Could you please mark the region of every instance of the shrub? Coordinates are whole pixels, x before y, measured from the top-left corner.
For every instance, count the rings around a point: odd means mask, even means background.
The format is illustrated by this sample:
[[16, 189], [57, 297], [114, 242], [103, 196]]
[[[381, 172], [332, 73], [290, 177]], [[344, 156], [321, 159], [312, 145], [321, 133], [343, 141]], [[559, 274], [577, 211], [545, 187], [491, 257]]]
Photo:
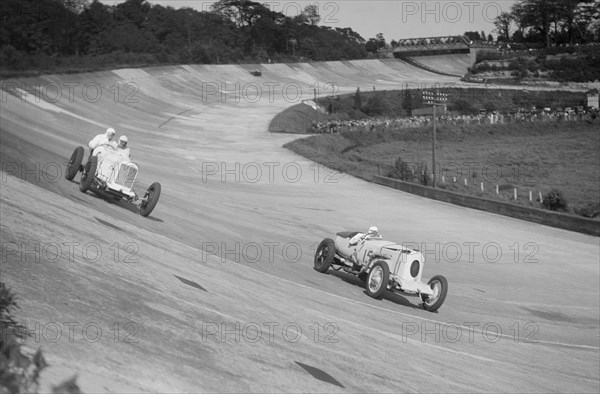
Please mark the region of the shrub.
[[[41, 372], [47, 365], [40, 348], [32, 358], [22, 353], [21, 345], [24, 339], [30, 335], [22, 324], [16, 322], [12, 314], [14, 310], [18, 308], [15, 295], [4, 283], [0, 281], [0, 393], [4, 394], [37, 393], [39, 388], [39, 378]], [[75, 382], [75, 376], [66, 382], [69, 382], [70, 393], [81, 393]], [[64, 383], [56, 387], [54, 391], [62, 389], [66, 387]]]
[[567, 203], [560, 191], [552, 189], [542, 200], [542, 205], [547, 209], [554, 211], [566, 211]]
[[406, 162], [405, 162], [399, 157], [395, 162], [394, 169], [388, 173], [388, 177], [410, 182], [413, 180], [413, 175], [412, 171]]

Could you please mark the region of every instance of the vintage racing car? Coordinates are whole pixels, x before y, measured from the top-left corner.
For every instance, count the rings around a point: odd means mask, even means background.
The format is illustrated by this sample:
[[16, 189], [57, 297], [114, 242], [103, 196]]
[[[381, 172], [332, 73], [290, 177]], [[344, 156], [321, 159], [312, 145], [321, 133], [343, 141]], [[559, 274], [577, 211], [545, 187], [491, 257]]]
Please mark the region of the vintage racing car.
[[330, 238], [326, 238], [319, 244], [314, 257], [314, 269], [324, 274], [330, 267], [338, 271], [342, 270], [356, 275], [362, 280], [366, 282], [366, 293], [372, 297], [379, 298], [387, 290], [403, 294], [418, 295], [424, 309], [432, 312], [438, 310], [445, 300], [448, 289], [447, 279], [441, 275], [436, 275], [426, 283], [421, 281], [425, 261], [422, 253], [418, 251], [393, 242], [383, 240], [380, 236], [347, 231], [337, 233], [335, 241]]
[[146, 218], [153, 211], [159, 199], [161, 192], [161, 185], [157, 181], [150, 186], [142, 197], [137, 195], [134, 188], [138, 172], [138, 165], [126, 159], [111, 145], [104, 144], [96, 148], [85, 165], [82, 165], [85, 149], [80, 146], [75, 149], [67, 165], [65, 178], [71, 181], [80, 170], [82, 174], [79, 187], [81, 192], [93, 191], [102, 194], [111, 196], [114, 200], [125, 200], [138, 205], [140, 214]]

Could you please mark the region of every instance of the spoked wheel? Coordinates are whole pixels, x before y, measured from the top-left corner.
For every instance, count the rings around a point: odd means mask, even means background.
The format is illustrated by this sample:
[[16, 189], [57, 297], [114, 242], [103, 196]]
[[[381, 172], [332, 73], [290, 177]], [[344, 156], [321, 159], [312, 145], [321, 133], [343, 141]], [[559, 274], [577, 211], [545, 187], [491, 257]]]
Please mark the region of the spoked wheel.
[[382, 261], [378, 261], [374, 263], [367, 277], [366, 284], [366, 291], [368, 295], [374, 298], [378, 298], [382, 296], [385, 291], [387, 290], [387, 286], [389, 281], [389, 268], [386, 262]]
[[321, 273], [325, 273], [330, 267], [334, 259], [335, 253], [335, 244], [333, 240], [329, 238], [325, 238], [319, 245], [315, 253], [314, 260], [314, 269]]
[[140, 214], [146, 218], [152, 212], [156, 205], [159, 199], [161, 192], [161, 186], [159, 182], [155, 182], [147, 189], [146, 194], [147, 200], [143, 202], [140, 206]]
[[85, 193], [89, 190], [93, 182], [96, 173], [97, 163], [97, 156], [92, 156], [86, 164], [84, 170], [84, 172], [81, 178], [79, 188], [81, 192]]
[[84, 148], [79, 145], [73, 152], [67, 166], [65, 174], [65, 178], [71, 182], [79, 170], [83, 159], [84, 153]]
[[431, 288], [433, 290], [434, 294], [430, 296], [421, 296], [423, 308], [428, 311], [433, 312], [440, 308], [445, 300], [447, 294], [448, 288], [448, 284], [447, 280], [443, 275], [437, 275], [429, 280], [428, 284]]

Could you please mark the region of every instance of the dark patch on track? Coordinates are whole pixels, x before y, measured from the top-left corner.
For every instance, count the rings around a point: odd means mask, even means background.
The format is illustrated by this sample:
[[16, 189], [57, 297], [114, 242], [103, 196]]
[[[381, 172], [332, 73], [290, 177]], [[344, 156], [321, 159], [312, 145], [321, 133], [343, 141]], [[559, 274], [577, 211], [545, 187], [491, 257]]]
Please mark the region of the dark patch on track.
[[197, 283], [193, 281], [174, 275], [177, 279], [178, 279], [183, 283], [190, 286], [206, 292], [208, 292], [207, 290]]
[[569, 322], [573, 323], [576, 321], [564, 314], [559, 312], [546, 312], [532, 309], [524, 307], [521, 308], [535, 316], [546, 320], [560, 322]]
[[122, 228], [113, 224], [98, 218], [99, 217], [94, 217], [98, 222], [106, 226], [120, 231], [124, 231]]
[[316, 379], [321, 381], [335, 385], [339, 387], [346, 388], [342, 384], [329, 374], [321, 369], [295, 361], [295, 363], [301, 367]]

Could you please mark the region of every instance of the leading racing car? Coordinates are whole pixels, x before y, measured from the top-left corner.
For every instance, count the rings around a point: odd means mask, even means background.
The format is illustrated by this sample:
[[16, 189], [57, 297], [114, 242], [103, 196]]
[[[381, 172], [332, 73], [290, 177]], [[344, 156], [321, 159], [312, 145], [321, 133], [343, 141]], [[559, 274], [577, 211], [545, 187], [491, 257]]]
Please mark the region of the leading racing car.
[[161, 184], [157, 182], [151, 184], [143, 196], [139, 197], [133, 188], [138, 174], [138, 165], [128, 160], [118, 152], [114, 145], [104, 144], [94, 149], [86, 164], [82, 165], [85, 149], [80, 146], [74, 150], [67, 165], [65, 177], [70, 182], [80, 170], [82, 174], [79, 186], [80, 191], [85, 193], [89, 190], [109, 196], [116, 200], [124, 200], [138, 205], [140, 214], [146, 218], [153, 211], [159, 199], [161, 192]]
[[403, 294], [418, 295], [424, 309], [433, 312], [439, 309], [444, 302], [448, 289], [447, 279], [441, 275], [434, 276], [426, 283], [421, 281], [425, 259], [421, 252], [393, 242], [383, 240], [374, 227], [374, 233], [346, 232], [337, 232], [335, 240], [326, 237], [319, 245], [314, 255], [314, 269], [324, 274], [331, 267], [337, 271], [341, 270], [356, 275], [365, 282], [366, 291], [368, 295], [374, 298], [380, 298], [386, 290]]

